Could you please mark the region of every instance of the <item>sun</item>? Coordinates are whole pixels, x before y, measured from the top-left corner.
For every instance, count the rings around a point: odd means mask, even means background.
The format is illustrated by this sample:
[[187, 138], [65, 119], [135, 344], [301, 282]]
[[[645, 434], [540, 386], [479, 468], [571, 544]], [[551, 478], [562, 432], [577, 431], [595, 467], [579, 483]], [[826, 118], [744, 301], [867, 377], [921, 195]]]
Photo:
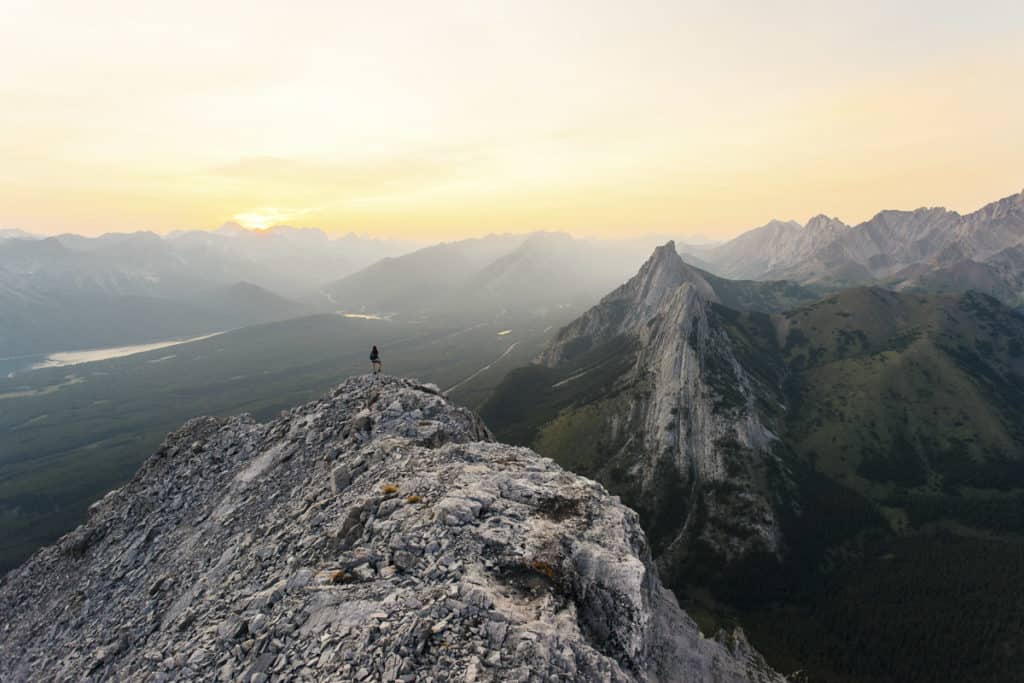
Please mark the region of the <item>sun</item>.
[[232, 215], [232, 220], [249, 229], [265, 230], [271, 227], [282, 224], [291, 219], [308, 212], [304, 210], [297, 211], [293, 210], [285, 210], [272, 207], [264, 207]]

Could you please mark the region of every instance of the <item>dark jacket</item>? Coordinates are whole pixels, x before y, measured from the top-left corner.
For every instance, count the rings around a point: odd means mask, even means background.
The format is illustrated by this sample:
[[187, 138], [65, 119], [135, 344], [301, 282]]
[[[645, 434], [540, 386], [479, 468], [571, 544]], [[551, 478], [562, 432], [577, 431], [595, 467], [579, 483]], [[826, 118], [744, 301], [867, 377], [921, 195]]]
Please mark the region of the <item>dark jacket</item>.
[[380, 355], [377, 349], [375, 348], [371, 350], [370, 358], [371, 362], [375, 362], [380, 360]]

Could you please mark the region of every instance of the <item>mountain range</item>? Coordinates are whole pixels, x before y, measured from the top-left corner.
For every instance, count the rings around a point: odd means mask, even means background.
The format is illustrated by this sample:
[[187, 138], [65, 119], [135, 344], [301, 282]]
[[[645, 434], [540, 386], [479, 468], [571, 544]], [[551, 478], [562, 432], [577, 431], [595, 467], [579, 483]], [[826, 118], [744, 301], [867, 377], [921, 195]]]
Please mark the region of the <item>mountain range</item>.
[[10, 228], [0, 229], [0, 241], [11, 239], [22, 239], [26, 240], [37, 239], [37, 236], [22, 230]]
[[110, 234], [95, 238], [68, 235], [46, 238], [0, 240], [0, 356], [11, 356], [131, 344], [197, 335], [318, 312], [365, 314], [418, 318], [443, 316], [464, 320], [509, 313], [543, 316], [564, 309], [573, 316], [631, 273], [651, 249], [650, 239], [611, 241], [574, 239], [562, 233], [504, 234], [451, 242], [414, 250], [412, 243], [365, 239], [351, 235], [331, 240], [320, 230], [279, 227], [254, 232], [230, 223], [213, 232], [189, 231], [161, 237], [152, 233]]
[[613, 241], [575, 239], [563, 233], [532, 233], [527, 235], [496, 235], [435, 245], [404, 256], [385, 259], [359, 272], [325, 286], [321, 292], [330, 305], [351, 312], [404, 317], [475, 314], [505, 311], [540, 311], [569, 307], [581, 310], [628, 276], [645, 257], [651, 246], [647, 240]]
[[[1024, 487], [1024, 319], [989, 295], [897, 292], [877, 287], [851, 288], [810, 303], [756, 309], [729, 299], [718, 284], [685, 263], [671, 243], [659, 247], [635, 276], [557, 333], [535, 364], [510, 372], [481, 413], [502, 440], [528, 445], [576, 472], [598, 479], [639, 513], [664, 579], [683, 601], [767, 627], [753, 629], [754, 640], [781, 669], [786, 661], [800, 663], [825, 680], [935, 680], [917, 658], [952, 646], [943, 628], [969, 640], [971, 652], [985, 652], [978, 667], [958, 661], [963, 677], [1005, 680], [1017, 657], [1002, 655], [1000, 641], [965, 635], [958, 623], [973, 606], [965, 594], [943, 590], [948, 610], [936, 611], [930, 597], [906, 596], [899, 609], [841, 602], [864, 599], [866, 568], [879, 557], [901, 558], [894, 586], [913, 577], [928, 586], [945, 573], [933, 561], [943, 543], [971, 543], [1014, 563], [1023, 546], [1014, 541], [1024, 529], [1020, 506]], [[863, 639], [872, 654], [858, 658], [849, 647], [840, 661], [820, 654], [847, 639]], [[957, 559], [971, 582], [993, 581], [994, 570], [982, 560]], [[993, 607], [984, 618], [1011, 629], [1013, 607]], [[934, 622], [907, 633], [908, 624], [930, 612]], [[779, 604], [801, 611], [796, 615], [771, 612]], [[909, 642], [915, 657], [903, 656], [899, 643]]]
[[1024, 291], [1020, 280], [1021, 249], [1024, 242], [1024, 192], [1003, 198], [966, 215], [942, 208], [922, 208], [911, 211], [884, 210], [861, 224], [850, 226], [835, 218], [819, 215], [805, 223], [773, 221], [720, 245], [692, 250], [711, 270], [727, 278], [784, 279], [829, 290], [855, 285], [878, 284], [897, 289], [936, 289], [961, 292], [973, 289], [992, 294], [1011, 306], [1024, 305]]
[[279, 227], [257, 232], [229, 224], [214, 232], [187, 232], [161, 237], [152, 233], [109, 234], [94, 238], [71, 235], [26, 239], [20, 233], [0, 241], [0, 356], [38, 355], [50, 352], [131, 344], [203, 334], [302, 315], [312, 310], [312, 292], [325, 281], [359, 268], [373, 260], [411, 248], [409, 244], [371, 240], [350, 236], [331, 241], [319, 230]]
[[398, 256], [415, 250], [423, 245], [409, 240], [390, 240], [360, 237], [352, 233], [332, 239], [320, 229], [277, 226], [264, 230], [251, 230], [228, 222], [215, 231], [182, 231], [169, 234], [166, 240], [187, 259], [216, 259], [237, 272], [231, 279], [251, 282], [293, 299], [304, 300], [322, 284], [362, 269], [383, 258]]

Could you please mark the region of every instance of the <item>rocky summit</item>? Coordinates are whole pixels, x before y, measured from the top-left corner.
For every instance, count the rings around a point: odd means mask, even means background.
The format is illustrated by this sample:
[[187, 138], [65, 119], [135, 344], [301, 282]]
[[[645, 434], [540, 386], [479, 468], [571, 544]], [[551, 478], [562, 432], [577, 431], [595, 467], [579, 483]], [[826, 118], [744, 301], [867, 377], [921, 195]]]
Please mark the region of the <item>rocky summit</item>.
[[492, 442], [489, 431], [473, 413], [449, 404], [436, 388], [401, 379], [362, 377], [349, 380], [324, 397], [261, 424], [248, 417], [194, 419], [169, 436], [131, 482], [91, 506], [88, 521], [8, 575], [0, 586], [0, 680], [260, 681], [780, 681], [738, 631], [706, 639], [658, 580], [637, 515], [593, 481], [572, 474], [529, 450]]

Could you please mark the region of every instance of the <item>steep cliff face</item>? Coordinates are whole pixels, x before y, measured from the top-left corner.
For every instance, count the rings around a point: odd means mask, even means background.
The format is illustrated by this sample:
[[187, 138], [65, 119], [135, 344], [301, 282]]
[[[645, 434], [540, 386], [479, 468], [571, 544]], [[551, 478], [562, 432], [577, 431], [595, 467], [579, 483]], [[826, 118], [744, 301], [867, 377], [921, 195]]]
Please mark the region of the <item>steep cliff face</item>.
[[687, 502], [686, 517], [676, 520], [666, 518], [658, 525], [668, 542], [661, 559], [667, 566], [686, 561], [696, 540], [703, 541], [728, 562], [753, 553], [780, 554], [782, 536], [773, 503], [774, 493], [762, 485], [769, 470], [781, 472], [781, 465], [772, 452], [775, 437], [761, 415], [759, 404], [770, 393], [741, 365], [732, 341], [722, 330], [711, 302], [702, 297], [695, 287], [686, 282], [667, 297], [657, 315], [639, 329], [639, 350], [633, 381], [648, 389], [636, 395], [636, 414], [642, 420], [627, 427], [642, 436], [627, 457], [640, 464], [639, 495], [642, 499], [677, 475], [676, 490], [665, 491], [666, 497], [682, 495]]
[[89, 521], [7, 576], [0, 587], [0, 680], [220, 680], [541, 681], [556, 680], [781, 681], [737, 632], [716, 640], [705, 639], [657, 578], [637, 516], [595, 482], [569, 473], [531, 451], [491, 442], [487, 429], [471, 412], [451, 406], [434, 388], [396, 379], [352, 378], [329, 395], [260, 425], [245, 417], [194, 419], [170, 437], [130, 483], [92, 506]]
[[[764, 415], [780, 404], [776, 382], [765, 382], [748, 368], [749, 360], [726, 331], [726, 310], [708, 279], [682, 262], [671, 243], [657, 249], [636, 276], [559, 333], [541, 359], [550, 372], [533, 368], [539, 386], [547, 375], [559, 396], [555, 402], [541, 408], [535, 431], [524, 436], [571, 468], [603, 481], [641, 514], [665, 575], [673, 579], [709, 554], [724, 567], [752, 557], [781, 558], [784, 549], [777, 506], [788, 485], [786, 469], [775, 453], [776, 439]], [[485, 409], [500, 425], [510, 423], [503, 404], [518, 404], [526, 396], [502, 391]], [[774, 338], [775, 332], [766, 315], [766, 336]], [[579, 457], [580, 443], [585, 443], [585, 458]]]

